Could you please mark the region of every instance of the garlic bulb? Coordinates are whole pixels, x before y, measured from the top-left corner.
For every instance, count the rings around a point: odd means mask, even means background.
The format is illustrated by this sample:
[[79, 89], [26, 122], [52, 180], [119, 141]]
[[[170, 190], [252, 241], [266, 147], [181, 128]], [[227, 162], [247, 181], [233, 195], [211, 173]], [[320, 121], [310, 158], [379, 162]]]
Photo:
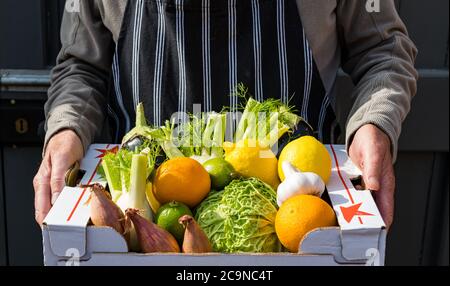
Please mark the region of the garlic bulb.
[[288, 161], [284, 161], [282, 164], [282, 168], [285, 175], [285, 180], [278, 186], [277, 193], [277, 202], [279, 206], [287, 199], [293, 196], [302, 194], [307, 195], [314, 195], [320, 197], [325, 189], [325, 185], [321, 177], [314, 173], [310, 172], [302, 172], [298, 170]]

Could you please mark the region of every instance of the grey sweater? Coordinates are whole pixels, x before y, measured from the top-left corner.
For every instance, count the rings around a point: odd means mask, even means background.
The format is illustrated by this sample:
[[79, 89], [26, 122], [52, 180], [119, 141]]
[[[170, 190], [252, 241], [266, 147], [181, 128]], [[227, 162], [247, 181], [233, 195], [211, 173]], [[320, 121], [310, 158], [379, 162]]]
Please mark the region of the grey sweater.
[[[353, 104], [346, 125], [346, 145], [350, 143], [353, 135], [362, 125], [370, 123], [376, 125], [388, 135], [392, 144], [392, 151], [395, 161], [398, 140], [402, 123], [410, 109], [411, 101], [416, 92], [417, 73], [414, 66], [417, 50], [407, 34], [406, 28], [396, 12], [393, 0], [380, 0], [380, 12], [368, 13], [365, 0], [296, 0], [307, 38], [310, 43], [317, 66], [327, 92], [332, 95], [335, 93], [334, 84], [339, 66], [350, 75], [356, 87], [351, 95]], [[112, 60], [127, 0], [81, 0], [79, 12], [73, 13], [65, 12], [61, 29], [62, 48], [57, 59], [57, 64], [52, 72], [52, 82], [45, 107], [46, 119], [46, 136], [44, 149], [50, 138], [62, 129], [72, 129], [78, 134], [85, 150], [101, 133], [105, 119], [104, 109]], [[332, 101], [335, 112], [340, 112], [340, 102]]]

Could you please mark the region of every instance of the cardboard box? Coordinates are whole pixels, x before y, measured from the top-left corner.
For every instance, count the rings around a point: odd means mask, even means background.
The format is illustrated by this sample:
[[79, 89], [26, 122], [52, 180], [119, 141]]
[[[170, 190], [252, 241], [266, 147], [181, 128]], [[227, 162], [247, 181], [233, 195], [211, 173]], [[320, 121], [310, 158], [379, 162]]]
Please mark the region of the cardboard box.
[[[129, 253], [124, 238], [111, 228], [89, 226], [89, 189], [78, 187], [65, 187], [44, 221], [43, 236], [44, 265], [123, 265], [174, 266], [290, 266], [317, 265], [384, 265], [386, 233], [385, 226], [370, 191], [357, 191], [350, 180], [361, 176], [361, 172], [352, 163], [346, 153], [344, 146], [338, 145], [326, 145], [333, 162], [331, 179], [327, 185], [327, 191], [338, 220], [339, 227], [320, 228], [310, 232], [301, 240], [299, 253], [239, 254], [228, 254], [214, 253], [193, 255], [181, 254], [167, 254], [157, 253], [151, 254]], [[120, 146], [107, 144], [95, 144], [90, 147], [81, 165], [81, 169], [85, 171], [80, 183], [82, 185], [94, 183], [107, 184], [95, 173], [105, 152]]]

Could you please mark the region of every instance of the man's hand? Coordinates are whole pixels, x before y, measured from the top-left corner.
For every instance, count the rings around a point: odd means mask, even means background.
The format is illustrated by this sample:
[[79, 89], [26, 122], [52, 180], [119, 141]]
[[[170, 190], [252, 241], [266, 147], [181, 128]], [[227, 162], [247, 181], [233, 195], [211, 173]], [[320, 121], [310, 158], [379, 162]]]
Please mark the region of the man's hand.
[[65, 173], [75, 162], [81, 160], [83, 156], [83, 146], [78, 136], [71, 130], [63, 130], [52, 137], [47, 146], [45, 155], [38, 171], [33, 181], [33, 184], [35, 192], [35, 219], [40, 225], [63, 188], [65, 184]]
[[382, 216], [388, 229], [393, 222], [395, 179], [394, 172], [392, 163], [391, 146], [389, 137], [382, 131], [374, 125], [368, 124], [361, 127], [355, 134], [349, 149], [350, 159], [362, 170], [364, 183], [366, 189], [374, 191], [375, 199]]

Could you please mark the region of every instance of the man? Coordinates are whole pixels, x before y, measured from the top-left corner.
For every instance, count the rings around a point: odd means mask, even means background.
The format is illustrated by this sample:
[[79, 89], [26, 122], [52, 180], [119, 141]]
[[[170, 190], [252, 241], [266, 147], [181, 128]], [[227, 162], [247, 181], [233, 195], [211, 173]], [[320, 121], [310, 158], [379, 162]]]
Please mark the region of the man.
[[336, 102], [334, 84], [339, 66], [350, 75], [356, 87], [352, 95], [353, 105], [347, 121], [345, 138], [350, 157], [361, 168], [366, 188], [374, 191], [376, 202], [388, 227], [392, 223], [395, 180], [393, 169], [402, 122], [409, 111], [412, 98], [416, 91], [417, 73], [413, 66], [417, 51], [395, 9], [393, 0], [372, 1], [350, 0], [325, 1], [293, 0], [132, 0], [96, 0], [79, 2], [79, 11], [65, 11], [61, 33], [63, 46], [54, 69], [46, 105], [47, 129], [43, 161], [34, 180], [36, 220], [41, 223], [64, 185], [64, 175], [69, 166], [82, 158], [88, 145], [111, 129], [110, 140], [116, 140], [128, 130], [137, 102], [144, 102], [149, 122], [158, 126], [175, 111], [190, 111], [194, 103], [201, 103], [203, 111], [214, 110], [224, 105], [234, 107], [238, 104], [237, 98], [228, 96], [238, 82], [246, 84], [257, 99], [276, 97], [295, 105], [298, 113], [312, 125], [323, 142], [334, 141], [339, 132], [334, 113], [341, 106]]

